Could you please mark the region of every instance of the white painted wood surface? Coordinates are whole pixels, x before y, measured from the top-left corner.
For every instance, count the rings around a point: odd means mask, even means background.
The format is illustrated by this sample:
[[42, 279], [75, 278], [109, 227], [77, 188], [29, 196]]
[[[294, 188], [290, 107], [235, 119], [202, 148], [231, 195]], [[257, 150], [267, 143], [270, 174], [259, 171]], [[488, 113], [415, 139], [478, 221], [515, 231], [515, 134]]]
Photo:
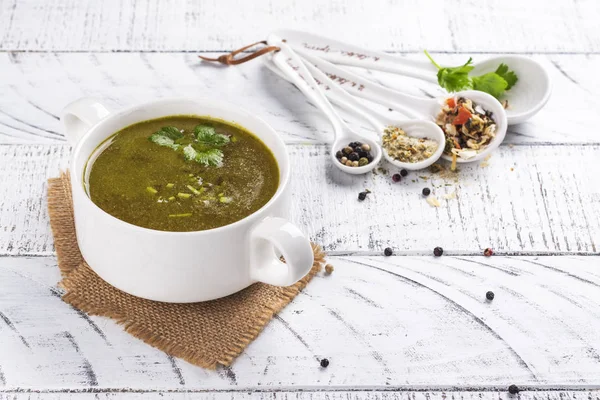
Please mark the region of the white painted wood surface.
[[[457, 176], [436, 175], [428, 171], [412, 172], [399, 183], [392, 183], [390, 172], [363, 176], [350, 176], [336, 169], [326, 155], [327, 145], [289, 145], [293, 168], [291, 183], [294, 202], [292, 218], [312, 239], [333, 253], [379, 254], [389, 245], [402, 254], [429, 255], [434, 247], [441, 246], [452, 254], [479, 254], [489, 246], [500, 254], [598, 254], [600, 243], [600, 176], [592, 172], [600, 170], [600, 145], [545, 146], [531, 145], [510, 147], [505, 145], [489, 159], [485, 167], [480, 164], [462, 166]], [[70, 147], [66, 145], [7, 145], [0, 148], [0, 255], [53, 255], [52, 240], [46, 208], [46, 180], [69, 166]], [[443, 205], [438, 208], [431, 207], [420, 193], [424, 187], [430, 187]], [[366, 188], [374, 192], [363, 202], [358, 201], [357, 194]], [[455, 199], [443, 199], [453, 193], [457, 194]]]
[[566, 1], [474, 0], [457, 0], [446, 2], [435, 0], [423, 0], [416, 3], [410, 0], [336, 0], [324, 3], [317, 0], [293, 1], [193, 0], [174, 0], [167, 2], [156, 0], [129, 2], [85, 0], [81, 1], [51, 0], [40, 2], [31, 0], [5, 0], [0, 3], [0, 50], [65, 51], [92, 51], [139, 50], [162, 51], [185, 50], [189, 51], [234, 49], [258, 40], [264, 40], [270, 31], [280, 28], [309, 30], [333, 37], [342, 37], [351, 42], [396, 51], [420, 51], [424, 48], [438, 51], [503, 52], [559, 51], [564, 52], [596, 52], [600, 50], [600, 37], [597, 33], [596, 21], [600, 20], [600, 11], [595, 0]]
[[[338, 391], [334, 392], [312, 391], [279, 391], [271, 393], [234, 391], [220, 392], [186, 391], [156, 392], [137, 391], [133, 392], [107, 392], [99, 391], [58, 393], [52, 392], [0, 393], [0, 400], [86, 400], [90, 399], [99, 400], [117, 399], [132, 400], [151, 400], [168, 398], [177, 400], [184, 399], [188, 400], [195, 399], [221, 400], [240, 399], [260, 399], [267, 398], [275, 400], [347, 400], [360, 398], [378, 400], [511, 400], [517, 397], [505, 393], [492, 391], [383, 391], [379, 390], [359, 391]], [[585, 390], [580, 391], [546, 390], [541, 391], [521, 392], [518, 397], [521, 400], [576, 400], [580, 399], [593, 400], [599, 400], [598, 392]]]
[[[596, 123], [600, 89], [600, 35], [596, 32], [600, 11], [596, 0], [518, 1], [336, 1], [327, 4], [314, 1], [247, 2], [236, 0], [149, 0], [134, 2], [0, 0], [0, 379], [0, 399], [96, 399], [213, 398], [339, 399], [358, 398], [428, 400], [514, 399], [505, 390], [513, 382], [527, 389], [518, 398], [529, 400], [599, 399], [600, 375], [600, 258], [600, 142]], [[273, 321], [232, 367], [209, 372], [168, 356], [127, 335], [109, 319], [87, 316], [60, 301], [59, 279], [45, 205], [45, 180], [67, 166], [69, 154], [57, 116], [65, 103], [92, 94], [115, 108], [167, 96], [213, 96], [236, 103], [267, 120], [285, 138], [295, 165], [293, 220], [328, 250], [336, 270], [331, 277], [319, 277]], [[501, 52], [530, 53], [549, 68], [555, 89], [549, 104], [531, 121], [511, 128], [505, 143], [486, 166], [463, 167], [458, 180], [414, 173], [397, 185], [383, 174], [361, 177], [344, 176], [328, 164], [323, 143], [329, 139], [330, 126], [295, 88], [265, 69], [259, 60], [233, 69], [207, 65], [197, 61], [196, 52], [229, 50], [263, 38], [270, 31], [281, 27], [303, 29], [384, 50], [408, 53], [430, 49], [444, 62], [462, 62], [471, 54], [477, 59]], [[387, 85], [421, 95], [436, 94], [436, 86], [375, 72], [362, 71]], [[427, 184], [438, 197], [456, 190], [457, 199], [443, 200], [441, 209], [431, 208], [418, 193]], [[447, 251], [443, 258], [432, 258], [431, 249], [441, 244]], [[490, 246], [500, 254], [491, 258], [480, 257], [481, 249]], [[355, 196], [366, 187], [374, 192], [363, 204]], [[321, 356], [332, 360], [327, 370], [317, 366]], [[395, 248], [395, 257], [380, 256], [387, 245]], [[483, 300], [487, 289], [497, 294], [493, 303]], [[403, 54], [418, 59], [422, 54]]]
[[[58, 117], [64, 105], [83, 96], [96, 96], [115, 109], [162, 97], [177, 96], [214, 97], [235, 103], [266, 119], [289, 142], [323, 142], [331, 139], [331, 129], [329, 123], [296, 89], [263, 66], [261, 59], [229, 69], [200, 62], [195, 54], [175, 53], [95, 53], [89, 54], [0, 52], [0, 115], [0, 143], [55, 143], [64, 141]], [[554, 85], [553, 95], [546, 107], [530, 121], [510, 128], [505, 143], [524, 144], [600, 143], [595, 115], [600, 107], [600, 76], [589, 71], [600, 71], [600, 55], [534, 55], [549, 69]], [[362, 72], [389, 86], [421, 96], [438, 93], [436, 85], [374, 71]], [[466, 55], [449, 56], [439, 55], [441, 61], [464, 63]], [[577, 98], [577, 102], [565, 114], [563, 101]], [[363, 129], [371, 129], [370, 125], [351, 118]], [[376, 110], [389, 114], [389, 110], [373, 105]], [[476, 54], [476, 59], [484, 59], [487, 54]], [[408, 55], [412, 58], [424, 58], [424, 55]]]
[[[600, 380], [600, 342], [596, 339], [600, 326], [600, 272], [594, 257], [485, 257], [333, 256], [329, 261], [337, 267], [331, 276], [318, 275], [302, 294], [275, 318], [230, 368], [212, 372], [173, 359], [133, 338], [105, 318], [87, 317], [61, 301], [56, 284], [59, 277], [54, 257], [5, 257], [0, 259], [1, 304], [0, 327], [0, 365], [6, 390], [23, 387], [68, 389], [99, 388], [224, 390], [250, 391], [263, 388], [287, 388], [317, 390], [348, 387], [381, 389], [450, 388], [503, 388], [512, 382], [525, 387], [596, 387]], [[318, 360], [325, 357], [331, 361], [327, 369], [320, 368]], [[497, 296], [491, 303], [484, 298], [489, 289]]]

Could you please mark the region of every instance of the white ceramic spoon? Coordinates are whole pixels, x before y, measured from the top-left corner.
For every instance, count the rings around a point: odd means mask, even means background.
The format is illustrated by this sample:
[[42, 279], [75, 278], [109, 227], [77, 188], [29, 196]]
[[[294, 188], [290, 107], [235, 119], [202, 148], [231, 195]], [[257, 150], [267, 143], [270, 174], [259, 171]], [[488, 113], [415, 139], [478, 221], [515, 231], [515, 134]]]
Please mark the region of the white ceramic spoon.
[[[400, 120], [388, 118], [370, 109], [360, 102], [354, 97], [337, 85], [321, 71], [309, 63], [305, 65], [328, 99], [350, 112], [358, 115], [370, 123], [378, 134], [377, 142], [380, 143], [383, 132], [389, 126], [396, 126], [401, 128], [409, 135], [413, 137], [424, 138], [428, 138], [438, 143], [438, 148], [432, 156], [422, 161], [413, 163], [408, 163], [399, 161], [390, 156], [384, 148], [382, 148], [383, 155], [389, 162], [397, 167], [412, 170], [417, 170], [427, 168], [440, 158], [443, 152], [445, 144], [445, 137], [441, 128], [431, 121], [420, 120], [416, 119], [408, 120]], [[275, 73], [289, 81], [288, 77], [285, 75], [273, 64], [271, 60], [265, 59], [265, 65]], [[411, 116], [416, 115], [412, 111], [406, 110], [405, 114]]]
[[[338, 168], [347, 173], [352, 174], [362, 174], [373, 170], [381, 160], [382, 152], [380, 145], [375, 141], [365, 135], [361, 135], [348, 126], [339, 116], [325, 96], [323, 95], [314, 79], [298, 56], [284, 43], [280, 41], [278, 37], [270, 35], [268, 41], [269, 45], [279, 46], [281, 50], [275, 53], [272, 53], [271, 60], [291, 82], [293, 82], [312, 103], [323, 112], [330, 121], [334, 129], [334, 140], [331, 146], [330, 154], [332, 161]], [[369, 164], [362, 166], [352, 167], [342, 164], [335, 156], [336, 152], [349, 145], [349, 142], [359, 141], [368, 144], [371, 148], [371, 152], [373, 159]]]
[[[295, 50], [302, 49], [312, 55], [317, 56], [336, 64], [348, 65], [394, 73], [412, 77], [431, 82], [437, 83], [437, 68], [427, 60], [412, 60], [381, 52], [365, 49], [321, 36], [303, 32], [288, 30], [276, 31], [278, 36], [284, 39]], [[548, 73], [542, 64], [528, 57], [513, 55], [504, 55], [490, 58], [474, 64], [472, 74], [477, 75], [495, 71], [500, 64], [504, 63], [518, 75], [519, 81], [503, 96], [509, 103], [509, 107], [506, 111], [509, 125], [521, 123], [535, 115], [547, 102], [551, 93], [551, 81]]]
[[[432, 99], [428, 99], [409, 95], [390, 89], [322, 59], [314, 56], [302, 49], [298, 49], [297, 53], [327, 75], [337, 84], [351, 93], [375, 102], [389, 108], [396, 109], [400, 107], [410, 108], [422, 116], [430, 120], [435, 121], [438, 114], [448, 95]], [[507, 128], [507, 119], [505, 110], [498, 100], [484, 92], [471, 90], [454, 93], [452, 96], [469, 98], [477, 103], [485, 110], [493, 113], [493, 118], [496, 123], [496, 136], [486, 147], [474, 156], [467, 159], [458, 157], [457, 162], [462, 163], [473, 162], [482, 160], [498, 147], [505, 137]], [[451, 156], [443, 154], [442, 159], [451, 160]]]

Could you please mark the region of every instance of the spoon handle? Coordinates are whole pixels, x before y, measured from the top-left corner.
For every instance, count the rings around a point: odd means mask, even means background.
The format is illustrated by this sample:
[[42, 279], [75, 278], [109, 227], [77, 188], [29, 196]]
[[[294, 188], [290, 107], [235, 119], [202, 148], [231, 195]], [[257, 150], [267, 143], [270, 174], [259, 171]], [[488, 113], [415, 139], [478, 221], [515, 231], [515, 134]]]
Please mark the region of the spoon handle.
[[[375, 111], [370, 109], [360, 102], [353, 96], [331, 81], [328, 77], [315, 67], [305, 62], [306, 66], [329, 100], [333, 103], [351, 112], [360, 116], [368, 122], [374, 129], [377, 134], [374, 140], [378, 142], [379, 138], [378, 134], [389, 124], [388, 119]], [[265, 58], [264, 61], [265, 65], [272, 71], [283, 79], [291, 82], [287, 75], [283, 74], [282, 72], [272, 61]]]
[[271, 45], [279, 46], [280, 50], [272, 55], [271, 60], [281, 71], [315, 106], [321, 110], [330, 121], [333, 126], [336, 138], [343, 132], [345, 124], [337, 114], [331, 104], [319, 89], [318, 85], [300, 58], [283, 42], [276, 35], [270, 35], [267, 41]]
[[357, 114], [371, 124], [378, 133], [382, 132], [385, 126], [384, 118], [378, 115], [375, 111], [371, 110], [363, 104], [355, 97], [348, 93], [328, 77], [327, 75], [310, 63], [305, 64], [309, 71], [322, 88], [328, 98], [341, 107], [345, 108], [349, 112]]
[[307, 53], [301, 49], [296, 50], [302, 57], [329, 76], [334, 82], [349, 92], [377, 103], [389, 108], [397, 110], [412, 118], [416, 118], [425, 116], [430, 118], [432, 106], [436, 104], [436, 100], [419, 97], [405, 94], [401, 92], [387, 88], [379, 84], [331, 63]]
[[436, 83], [436, 67], [428, 61], [407, 59], [382, 52], [375, 51], [314, 34], [290, 30], [280, 30], [275, 33], [282, 38], [295, 50], [301, 49], [308, 53], [336, 64], [346, 65], [387, 72], [394, 73]]

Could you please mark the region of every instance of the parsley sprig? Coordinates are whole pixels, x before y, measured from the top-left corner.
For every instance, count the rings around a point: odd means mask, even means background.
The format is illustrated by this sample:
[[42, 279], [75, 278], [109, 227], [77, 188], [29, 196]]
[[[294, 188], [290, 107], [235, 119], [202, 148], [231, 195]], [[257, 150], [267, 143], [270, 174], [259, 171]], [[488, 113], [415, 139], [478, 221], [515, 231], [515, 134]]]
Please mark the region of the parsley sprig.
[[437, 77], [439, 85], [450, 92], [456, 92], [461, 90], [472, 89], [485, 92], [497, 98], [501, 97], [505, 91], [510, 90], [518, 80], [517, 75], [505, 64], [501, 62], [496, 71], [477, 76], [469, 76], [470, 72], [474, 69], [473, 63], [471, 58], [463, 65], [455, 67], [443, 67], [433, 60], [430, 54], [425, 50], [426, 55], [434, 66], [438, 67]]
[[164, 127], [151, 135], [148, 139], [152, 142], [160, 146], [168, 147], [176, 151], [182, 149], [183, 155], [186, 160], [196, 162], [208, 166], [221, 166], [223, 161], [223, 151], [219, 148], [229, 143], [231, 139], [227, 136], [216, 132], [213, 126], [199, 125], [195, 127], [193, 134], [187, 135], [183, 131], [171, 126]]

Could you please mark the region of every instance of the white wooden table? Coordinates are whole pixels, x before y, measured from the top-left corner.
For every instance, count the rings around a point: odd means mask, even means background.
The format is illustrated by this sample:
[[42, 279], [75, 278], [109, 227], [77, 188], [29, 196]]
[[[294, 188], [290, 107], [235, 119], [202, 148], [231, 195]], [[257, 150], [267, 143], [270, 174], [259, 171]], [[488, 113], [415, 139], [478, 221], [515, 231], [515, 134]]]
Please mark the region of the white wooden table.
[[[18, 399], [297, 398], [508, 399], [507, 386], [513, 383], [523, 387], [522, 398], [557, 399], [599, 399], [600, 371], [600, 147], [598, 113], [600, 106], [600, 7], [597, 0], [410, 1], [376, 0], [296, 1], [184, 0], [127, 2], [83, 0], [0, 0], [0, 399]], [[46, 180], [68, 164], [70, 149], [65, 142], [57, 115], [66, 103], [86, 95], [97, 96], [114, 108], [165, 96], [214, 96], [239, 104], [267, 120], [286, 139], [293, 162], [294, 221], [327, 250], [336, 269], [332, 277], [318, 277], [265, 330], [231, 367], [210, 372], [170, 357], [125, 334], [112, 320], [84, 315], [60, 300], [59, 278], [45, 203]], [[425, 47], [443, 60], [464, 62], [469, 55], [482, 60], [489, 52], [529, 54], [547, 65], [555, 83], [553, 96], [545, 109], [527, 123], [510, 128], [507, 139], [486, 166], [463, 167], [457, 182], [415, 172], [397, 185], [385, 174], [351, 177], [336, 170], [324, 155], [331, 128], [294, 87], [276, 77], [257, 61], [231, 69], [199, 63], [195, 54], [227, 51], [266, 37], [268, 31], [282, 27], [303, 29], [416, 58]], [[415, 93], [435, 93], [436, 87], [375, 73], [374, 78]], [[455, 190], [458, 196], [434, 210], [419, 196], [422, 188], [433, 184], [438, 197]], [[366, 202], [358, 202], [355, 195], [366, 187], [374, 191]], [[447, 253], [439, 259], [431, 256], [434, 246], [443, 246]], [[321, 370], [317, 359], [329, 357], [331, 366]], [[498, 254], [488, 259], [480, 254], [488, 246]], [[393, 257], [381, 256], [387, 245], [396, 249]], [[497, 295], [492, 303], [484, 301], [488, 289]]]

